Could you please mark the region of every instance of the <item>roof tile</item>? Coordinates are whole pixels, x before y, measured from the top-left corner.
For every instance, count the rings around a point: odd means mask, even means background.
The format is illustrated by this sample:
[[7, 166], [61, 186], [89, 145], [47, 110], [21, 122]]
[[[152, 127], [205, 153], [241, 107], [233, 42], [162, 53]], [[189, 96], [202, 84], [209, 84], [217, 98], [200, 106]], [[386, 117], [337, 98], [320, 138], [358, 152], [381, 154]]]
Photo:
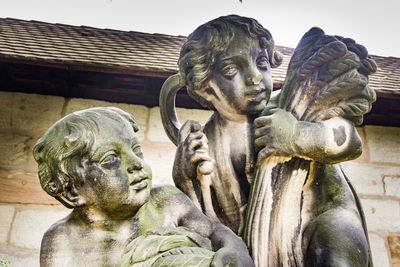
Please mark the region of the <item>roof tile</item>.
[[[62, 24], [54, 24], [36, 21], [29, 21], [7, 18], [0, 18], [0, 57], [5, 59], [14, 58], [46, 63], [59, 62], [66, 64], [79, 64], [83, 66], [112, 66], [119, 69], [140, 70], [145, 70], [157, 72], [178, 72], [177, 63], [181, 47], [186, 40], [185, 36], [173, 36], [161, 34], [153, 34], [130, 31], [122, 31], [107, 29], [100, 29], [84, 26], [74, 26]], [[377, 73], [370, 76], [370, 86], [379, 92], [396, 94], [400, 94], [400, 58], [373, 56], [378, 66]], [[280, 67], [272, 70], [273, 79], [277, 82], [284, 82], [287, 66], [294, 49], [285, 47], [277, 46], [277, 50], [283, 54], [283, 62]]]

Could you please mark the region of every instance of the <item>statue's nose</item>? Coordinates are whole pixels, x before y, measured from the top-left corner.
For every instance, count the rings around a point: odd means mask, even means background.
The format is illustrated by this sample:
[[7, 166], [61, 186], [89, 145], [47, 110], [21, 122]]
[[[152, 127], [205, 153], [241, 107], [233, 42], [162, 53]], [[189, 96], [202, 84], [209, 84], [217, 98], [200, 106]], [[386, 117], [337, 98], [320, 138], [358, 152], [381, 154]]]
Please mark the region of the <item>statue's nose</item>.
[[247, 79], [247, 84], [250, 85], [257, 85], [261, 83], [259, 82], [261, 82], [263, 78], [261, 74], [257, 74], [259, 75], [250, 75]]
[[144, 166], [143, 161], [136, 159], [133, 160], [129, 163], [128, 170], [129, 173], [134, 173], [132, 172], [137, 171], [143, 169]]
[[260, 84], [260, 83], [262, 80], [262, 75], [260, 74], [252, 78], [252, 81], [254, 85], [256, 85]]

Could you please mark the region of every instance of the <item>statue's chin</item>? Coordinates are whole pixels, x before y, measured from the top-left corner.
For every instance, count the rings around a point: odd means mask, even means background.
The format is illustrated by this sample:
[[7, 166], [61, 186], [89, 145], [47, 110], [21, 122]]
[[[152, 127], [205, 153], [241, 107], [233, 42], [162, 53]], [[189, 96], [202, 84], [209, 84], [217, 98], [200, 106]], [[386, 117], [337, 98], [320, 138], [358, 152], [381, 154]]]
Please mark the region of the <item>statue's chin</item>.
[[256, 101], [250, 102], [246, 108], [245, 112], [243, 112], [247, 115], [257, 115], [261, 113], [265, 108], [267, 104], [267, 100], [264, 98], [260, 101]]

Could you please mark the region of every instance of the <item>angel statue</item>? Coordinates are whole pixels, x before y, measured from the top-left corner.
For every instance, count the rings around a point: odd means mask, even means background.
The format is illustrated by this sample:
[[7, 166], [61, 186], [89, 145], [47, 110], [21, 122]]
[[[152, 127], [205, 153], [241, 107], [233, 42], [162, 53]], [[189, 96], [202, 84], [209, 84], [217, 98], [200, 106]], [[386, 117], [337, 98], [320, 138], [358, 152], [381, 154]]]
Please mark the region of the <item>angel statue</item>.
[[[376, 65], [365, 48], [350, 39], [325, 35], [320, 28], [313, 28], [306, 33], [295, 50], [288, 67], [286, 78], [281, 90], [273, 93], [270, 68], [279, 66], [283, 58], [275, 49], [271, 34], [254, 19], [231, 15], [215, 19], [197, 28], [190, 36], [182, 48], [179, 63], [180, 72], [167, 80], [163, 86], [160, 97], [161, 114], [167, 134], [177, 147], [173, 171], [173, 176], [176, 186], [184, 191], [203, 212], [215, 221], [225, 224], [244, 239], [257, 266], [372, 266], [367, 232], [360, 202], [349, 180], [338, 163], [359, 157], [363, 146], [354, 126], [362, 123], [363, 115], [371, 109], [371, 103], [375, 101], [375, 92], [367, 86], [368, 76], [376, 71]], [[175, 93], [184, 86], [197, 102], [215, 111], [204, 126], [195, 121], [188, 121], [181, 127], [175, 112]]]

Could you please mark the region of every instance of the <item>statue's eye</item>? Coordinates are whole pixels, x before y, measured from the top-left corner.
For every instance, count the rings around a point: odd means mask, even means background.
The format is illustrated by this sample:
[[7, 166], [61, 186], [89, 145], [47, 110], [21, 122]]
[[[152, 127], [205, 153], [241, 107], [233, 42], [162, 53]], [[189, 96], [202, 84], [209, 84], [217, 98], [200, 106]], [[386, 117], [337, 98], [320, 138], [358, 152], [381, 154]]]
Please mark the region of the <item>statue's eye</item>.
[[227, 65], [221, 69], [222, 74], [225, 76], [229, 77], [233, 77], [238, 71], [238, 67], [234, 64], [231, 64]]
[[266, 56], [261, 56], [263, 57], [259, 57], [256, 62], [258, 68], [262, 69], [263, 70], [269, 70], [270, 66], [268, 59]]
[[113, 151], [109, 151], [104, 155], [100, 161], [100, 164], [105, 167], [109, 167], [109, 166], [113, 165], [119, 161], [119, 157], [117, 153], [118, 152]]
[[143, 158], [143, 153], [140, 145], [139, 144], [135, 144], [134, 146], [133, 144], [132, 150], [135, 154], [136, 155], [141, 158]]

